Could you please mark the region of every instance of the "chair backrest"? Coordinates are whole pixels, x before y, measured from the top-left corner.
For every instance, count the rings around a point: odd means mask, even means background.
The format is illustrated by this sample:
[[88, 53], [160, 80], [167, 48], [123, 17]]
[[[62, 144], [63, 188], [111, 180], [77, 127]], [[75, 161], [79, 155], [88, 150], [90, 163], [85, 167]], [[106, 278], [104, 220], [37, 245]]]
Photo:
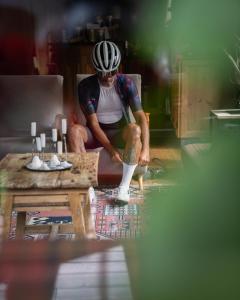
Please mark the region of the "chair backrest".
[[0, 137], [18, 137], [30, 135], [30, 122], [35, 121], [38, 123], [38, 130], [47, 130], [52, 126], [56, 114], [63, 114], [63, 93], [62, 89], [63, 85], [63, 77], [58, 75], [0, 75]]
[[[128, 76], [133, 80], [137, 88], [140, 99], [141, 99], [141, 75], [139, 74], [125, 74]], [[77, 91], [77, 87], [76, 88], [76, 95], [77, 103], [79, 110], [78, 108], [79, 113], [78, 118], [81, 123], [81, 124], [85, 124], [86, 122], [85, 118], [80, 108], [79, 107], [78, 96]], [[79, 82], [88, 77], [92, 75], [93, 74], [77, 74], [76, 77], [76, 83], [78, 87]], [[133, 115], [130, 109], [129, 111], [130, 117], [132, 122], [135, 122], [135, 120]]]

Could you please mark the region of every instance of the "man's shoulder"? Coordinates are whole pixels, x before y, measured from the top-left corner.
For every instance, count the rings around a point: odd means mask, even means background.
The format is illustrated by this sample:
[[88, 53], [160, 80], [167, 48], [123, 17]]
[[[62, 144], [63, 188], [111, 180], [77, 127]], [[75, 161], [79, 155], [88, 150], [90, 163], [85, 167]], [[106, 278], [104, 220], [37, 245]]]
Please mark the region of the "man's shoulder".
[[132, 80], [131, 79], [129, 76], [129, 75], [122, 73], [118, 73], [117, 76], [117, 80], [124, 82], [128, 80]]
[[132, 84], [133, 82], [134, 84], [135, 79], [133, 78], [137, 75], [133, 74], [130, 74], [118, 73], [117, 76], [118, 83], [119, 82], [122, 84], [127, 85], [127, 86]]
[[122, 74], [122, 73], [117, 75], [117, 79], [119, 87], [127, 91], [127, 90], [132, 91], [134, 88], [136, 84], [136, 80], [133, 75], [132, 73], [132, 75], [128, 74]]

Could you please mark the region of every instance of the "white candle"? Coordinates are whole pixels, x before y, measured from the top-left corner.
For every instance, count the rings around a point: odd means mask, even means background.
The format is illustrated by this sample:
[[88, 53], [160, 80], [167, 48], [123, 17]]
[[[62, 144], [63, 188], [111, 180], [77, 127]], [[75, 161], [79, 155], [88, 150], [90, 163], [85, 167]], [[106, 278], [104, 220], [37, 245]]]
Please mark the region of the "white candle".
[[41, 139], [40, 137], [36, 137], [36, 139], [37, 151], [41, 152], [40, 151], [42, 150]]
[[1, 213], [1, 209], [0, 212], [0, 247], [1, 249], [2, 237], [4, 226], [4, 222], [3, 221], [4, 219], [2, 214]]
[[57, 144], [57, 150], [58, 154], [62, 154], [63, 146], [62, 141], [58, 141]]
[[46, 146], [46, 137], [45, 133], [41, 133], [40, 136], [42, 149], [43, 148], [47, 147]]
[[31, 122], [31, 136], [34, 137], [36, 136], [36, 122]]
[[57, 142], [57, 129], [53, 128], [55, 129], [52, 129], [52, 140], [53, 142]]
[[67, 119], [62, 119], [62, 134], [67, 134]]

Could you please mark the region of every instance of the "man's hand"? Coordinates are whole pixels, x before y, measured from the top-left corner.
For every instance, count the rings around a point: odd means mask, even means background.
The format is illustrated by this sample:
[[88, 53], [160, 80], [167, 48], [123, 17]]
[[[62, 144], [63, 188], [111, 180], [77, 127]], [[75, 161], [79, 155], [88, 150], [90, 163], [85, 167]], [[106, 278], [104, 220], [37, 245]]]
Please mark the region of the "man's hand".
[[114, 149], [111, 153], [112, 161], [122, 163], [123, 162], [122, 159], [121, 154], [118, 150]]
[[149, 149], [149, 128], [145, 114], [141, 109], [140, 111], [138, 111], [134, 112], [134, 116], [137, 122], [141, 129], [141, 134], [142, 150], [139, 157], [138, 164], [142, 166], [146, 165], [148, 164], [150, 160]]
[[138, 164], [142, 166], [145, 165], [146, 165], [150, 162], [150, 158], [149, 151], [145, 150], [142, 150], [139, 157], [139, 160]]

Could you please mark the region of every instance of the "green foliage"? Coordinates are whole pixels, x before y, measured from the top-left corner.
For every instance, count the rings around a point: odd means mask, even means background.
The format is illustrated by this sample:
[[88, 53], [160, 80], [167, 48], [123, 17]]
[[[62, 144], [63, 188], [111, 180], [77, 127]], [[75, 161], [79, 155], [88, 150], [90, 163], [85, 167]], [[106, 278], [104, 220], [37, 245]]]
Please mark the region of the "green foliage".
[[234, 70], [235, 77], [234, 79], [234, 83], [238, 84], [239, 86], [240, 82], [240, 39], [238, 36], [237, 38], [237, 42], [235, 52], [236, 52], [235, 55], [230, 54], [227, 50], [224, 50], [224, 51], [231, 62], [233, 66]]
[[217, 299], [222, 300], [231, 300], [240, 299], [240, 289], [238, 280], [240, 273], [240, 221], [239, 217], [240, 205], [240, 186], [239, 182], [240, 162], [240, 138], [226, 138], [215, 143], [199, 170], [194, 169], [185, 174], [182, 184], [163, 192], [155, 192], [147, 200], [151, 210], [151, 219], [148, 234], [139, 244], [139, 281], [137, 285], [137, 300], [145, 299], [154, 300], [160, 299], [175, 300], [196, 300], [200, 299], [209, 300]]

